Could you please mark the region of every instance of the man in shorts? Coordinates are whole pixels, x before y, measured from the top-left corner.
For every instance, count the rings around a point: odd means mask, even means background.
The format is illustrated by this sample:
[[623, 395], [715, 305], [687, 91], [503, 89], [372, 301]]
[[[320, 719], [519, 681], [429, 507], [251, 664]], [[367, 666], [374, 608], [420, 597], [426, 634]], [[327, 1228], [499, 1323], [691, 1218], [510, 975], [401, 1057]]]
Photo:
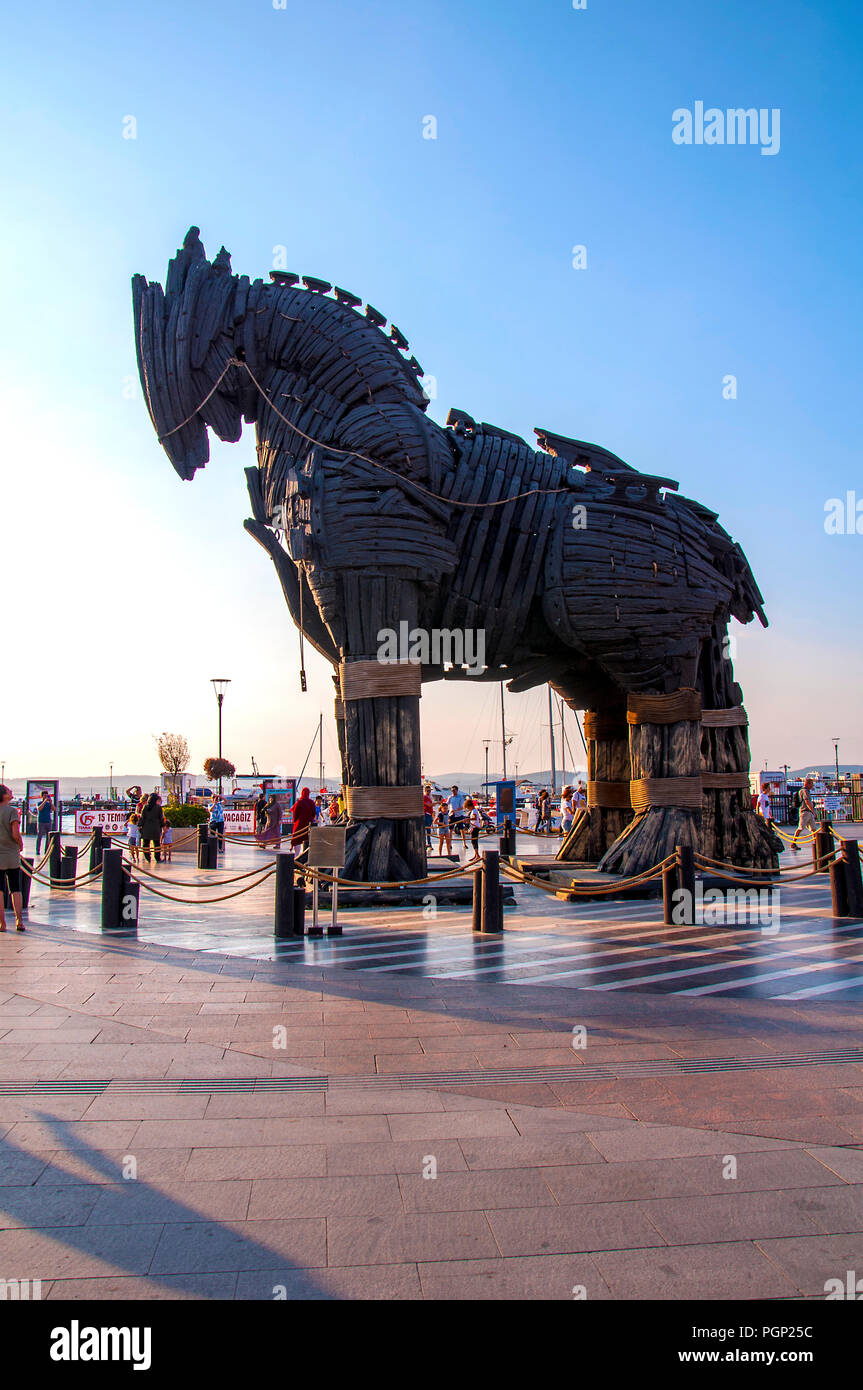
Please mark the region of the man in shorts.
[[797, 842], [798, 836], [806, 832], [810, 832], [814, 835], [817, 828], [814, 803], [812, 795], [813, 778], [805, 778], [800, 795], [799, 814], [798, 824], [791, 843], [791, 849], [797, 851]]
[[459, 792], [458, 786], [452, 785], [451, 794], [446, 800], [450, 815], [450, 827], [453, 832], [461, 835], [464, 848], [467, 849], [465, 804], [465, 796]]

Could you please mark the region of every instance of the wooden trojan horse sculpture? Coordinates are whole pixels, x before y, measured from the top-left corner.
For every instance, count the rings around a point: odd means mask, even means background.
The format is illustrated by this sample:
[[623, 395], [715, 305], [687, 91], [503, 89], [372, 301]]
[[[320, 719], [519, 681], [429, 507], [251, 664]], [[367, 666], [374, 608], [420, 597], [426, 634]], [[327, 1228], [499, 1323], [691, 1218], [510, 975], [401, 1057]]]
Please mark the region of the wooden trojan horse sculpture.
[[[244, 524], [274, 562], [291, 615], [308, 641], [333, 663], [340, 750], [351, 826], [345, 876], [371, 881], [418, 878], [426, 868], [420, 777], [419, 702], [422, 682], [437, 679], [507, 680], [512, 692], [549, 682], [573, 709], [584, 710], [590, 763], [587, 807], [562, 846], [561, 856], [627, 874], [644, 870], [682, 843], [739, 866], [775, 866], [777, 841], [750, 808], [747, 718], [727, 654], [728, 619], [764, 621], [761, 597], [745, 557], [707, 508], [677, 494], [675, 481], [640, 474], [605, 449], [538, 430], [539, 451], [514, 435], [453, 410], [445, 429], [427, 417], [420, 367], [401, 332], [355, 295], [313, 277], [270, 271], [270, 283], [232, 274], [225, 248], [210, 264], [194, 227], [169, 266], [165, 287], [133, 277], [136, 344], [143, 390], [158, 437], [180, 477], [189, 480], [209, 457], [207, 426], [225, 441], [239, 440], [243, 420], [256, 427], [258, 466], [246, 470], [253, 517]], [[484, 658], [470, 664], [456, 639], [469, 640]]]

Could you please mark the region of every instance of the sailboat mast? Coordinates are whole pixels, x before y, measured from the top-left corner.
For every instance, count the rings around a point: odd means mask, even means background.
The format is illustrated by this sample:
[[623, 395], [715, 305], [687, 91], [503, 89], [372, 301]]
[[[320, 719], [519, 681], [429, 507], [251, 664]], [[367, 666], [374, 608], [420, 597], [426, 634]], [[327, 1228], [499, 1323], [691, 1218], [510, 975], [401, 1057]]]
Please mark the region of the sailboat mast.
[[323, 764], [322, 741], [322, 723], [323, 717], [321, 712], [319, 716], [319, 731], [318, 735], [319, 747], [319, 790], [323, 784]]
[[550, 741], [551, 777], [551, 789], [552, 797], [556, 792], [556, 777], [555, 754], [554, 727], [554, 715], [553, 698], [551, 686], [549, 684], [548, 690], [549, 725]]

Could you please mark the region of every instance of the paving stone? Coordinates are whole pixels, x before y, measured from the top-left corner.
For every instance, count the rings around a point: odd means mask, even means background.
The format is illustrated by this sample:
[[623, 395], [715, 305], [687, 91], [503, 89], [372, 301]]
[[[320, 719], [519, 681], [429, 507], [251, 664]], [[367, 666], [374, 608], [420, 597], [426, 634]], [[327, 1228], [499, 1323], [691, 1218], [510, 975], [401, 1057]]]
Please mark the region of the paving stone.
[[637, 1202], [619, 1202], [488, 1211], [488, 1219], [502, 1256], [523, 1255], [559, 1254], [643, 1247], [661, 1247], [667, 1243]]
[[475, 1212], [408, 1214], [388, 1219], [374, 1216], [350, 1218], [335, 1217], [327, 1221], [327, 1238], [330, 1266], [413, 1262], [430, 1259], [463, 1259], [497, 1255], [497, 1248], [484, 1214]]
[[516, 1301], [527, 1300], [569, 1301], [585, 1296], [588, 1301], [609, 1300], [612, 1296], [592, 1257], [584, 1254], [552, 1255], [506, 1258], [425, 1262], [418, 1265], [424, 1298], [436, 1300]]
[[250, 1220], [264, 1220], [299, 1217], [364, 1216], [401, 1216], [404, 1210], [398, 1179], [394, 1174], [356, 1177], [337, 1176], [259, 1180], [253, 1181], [248, 1216]]
[[599, 1271], [615, 1298], [623, 1300], [743, 1300], [791, 1297], [796, 1291], [794, 1282], [751, 1242], [728, 1242], [667, 1247], [660, 1251], [628, 1249], [615, 1252], [603, 1251], [593, 1256]]
[[327, 1146], [327, 1173], [332, 1176], [358, 1174], [421, 1173], [429, 1156], [434, 1156], [439, 1171], [464, 1171], [468, 1167], [457, 1140], [437, 1138], [430, 1142], [405, 1140], [382, 1143], [360, 1143], [354, 1144], [332, 1143]]
[[206, 1222], [170, 1223], [164, 1226], [150, 1269], [152, 1275], [268, 1269], [287, 1263], [299, 1273], [304, 1269], [312, 1269], [326, 1264], [327, 1254], [326, 1224], [323, 1219], [303, 1219], [210, 1223]]
[[473, 1211], [555, 1205], [555, 1199], [544, 1179], [545, 1169], [492, 1169], [490, 1170], [462, 1173], [439, 1172], [435, 1178], [425, 1178], [418, 1174], [402, 1175], [398, 1179], [405, 1212], [438, 1212]]

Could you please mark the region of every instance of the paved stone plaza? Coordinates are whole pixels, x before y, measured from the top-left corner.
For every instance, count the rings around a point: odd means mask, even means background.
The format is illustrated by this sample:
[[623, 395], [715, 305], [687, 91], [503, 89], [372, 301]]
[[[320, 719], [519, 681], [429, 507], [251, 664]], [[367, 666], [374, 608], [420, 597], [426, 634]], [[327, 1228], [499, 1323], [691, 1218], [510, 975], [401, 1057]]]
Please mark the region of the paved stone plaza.
[[[576, 906], [518, 887], [502, 940], [473, 940], [465, 909], [345, 911], [343, 938], [279, 944], [272, 939], [272, 882], [221, 905], [175, 905], [142, 891], [138, 936], [107, 939], [98, 933], [98, 891], [33, 892], [28, 934], [0, 936], [0, 1269], [41, 1282], [47, 1298], [494, 1298], [589, 1299], [678, 1298], [824, 1298], [824, 1284], [862, 1266], [863, 1234], [863, 1044], [859, 1028], [863, 923], [832, 921], [826, 878], [783, 887], [780, 930], [740, 925], [664, 928], [656, 901]], [[231, 846], [226, 864], [241, 870], [264, 856]], [[184, 855], [162, 876], [203, 880]]]

